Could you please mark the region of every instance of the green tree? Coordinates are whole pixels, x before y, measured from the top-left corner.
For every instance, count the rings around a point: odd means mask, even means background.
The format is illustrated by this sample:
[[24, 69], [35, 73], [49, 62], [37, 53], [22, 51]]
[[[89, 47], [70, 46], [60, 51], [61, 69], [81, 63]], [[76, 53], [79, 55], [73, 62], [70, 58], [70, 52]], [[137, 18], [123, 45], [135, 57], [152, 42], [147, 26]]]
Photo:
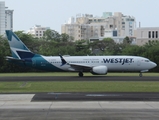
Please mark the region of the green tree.
[[53, 41], [60, 42], [61, 36], [58, 32], [54, 30], [49, 29], [45, 31], [44, 34], [43, 39], [47, 41]]
[[72, 42], [73, 41], [73, 37], [72, 37], [65, 33], [62, 33], [61, 36], [61, 40], [59, 41], [64, 42]]
[[129, 55], [138, 56], [142, 55], [142, 54], [144, 50], [144, 48], [140, 46], [134, 45], [130, 45], [132, 46], [127, 46], [122, 50], [122, 54], [125, 55]]
[[115, 55], [120, 54], [121, 48], [119, 44], [116, 44], [112, 38], [105, 38], [101, 41], [96, 41], [92, 43], [90, 43], [90, 45], [92, 49], [92, 51], [96, 50], [100, 51], [95, 55]]
[[132, 39], [127, 36], [126, 36], [123, 41], [123, 44], [126, 45], [130, 45], [132, 43]]

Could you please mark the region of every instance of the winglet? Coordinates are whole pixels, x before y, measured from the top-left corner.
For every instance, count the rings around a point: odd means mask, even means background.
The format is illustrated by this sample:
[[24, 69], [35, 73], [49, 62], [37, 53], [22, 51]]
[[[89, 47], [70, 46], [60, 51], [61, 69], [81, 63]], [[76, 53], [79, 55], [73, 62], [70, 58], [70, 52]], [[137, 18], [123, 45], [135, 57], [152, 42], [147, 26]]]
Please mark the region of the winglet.
[[62, 62], [61, 66], [65, 65], [67, 63], [64, 58], [63, 58], [61, 54], [59, 54], [60, 57]]

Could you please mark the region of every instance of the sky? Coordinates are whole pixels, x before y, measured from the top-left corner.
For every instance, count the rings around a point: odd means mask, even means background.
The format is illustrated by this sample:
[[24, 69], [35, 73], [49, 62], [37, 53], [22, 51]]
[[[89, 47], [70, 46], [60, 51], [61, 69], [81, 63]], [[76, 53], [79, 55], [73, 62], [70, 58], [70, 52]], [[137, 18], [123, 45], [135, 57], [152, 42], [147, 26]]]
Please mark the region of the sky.
[[121, 12], [125, 15], [128, 15], [136, 17], [137, 27], [139, 26], [139, 22], [141, 22], [141, 27], [159, 27], [159, 0], [0, 0], [1, 1], [5, 1], [5, 6], [12, 10], [14, 10], [13, 17], [13, 30], [15, 31], [22, 30], [26, 31], [28, 30], [35, 25], [40, 25], [44, 27], [49, 27], [54, 30], [55, 30], [60, 33], [61, 33], [61, 25], [67, 22], [70, 17], [76, 17], [76, 14], [93, 14], [93, 16], [97, 16], [101, 17], [104, 11], [105, 12]]

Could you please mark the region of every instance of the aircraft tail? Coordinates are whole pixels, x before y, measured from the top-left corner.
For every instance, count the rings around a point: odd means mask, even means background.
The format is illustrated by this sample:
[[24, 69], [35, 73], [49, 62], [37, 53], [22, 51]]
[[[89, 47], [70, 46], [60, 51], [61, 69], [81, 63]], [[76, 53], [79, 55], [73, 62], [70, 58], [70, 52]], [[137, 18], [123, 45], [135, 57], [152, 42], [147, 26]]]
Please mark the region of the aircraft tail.
[[6, 35], [8, 39], [9, 44], [12, 55], [13, 58], [18, 59], [32, 58], [34, 55], [35, 54], [31, 52], [27, 47], [16, 35], [17, 34], [15, 34], [10, 30], [6, 30]]

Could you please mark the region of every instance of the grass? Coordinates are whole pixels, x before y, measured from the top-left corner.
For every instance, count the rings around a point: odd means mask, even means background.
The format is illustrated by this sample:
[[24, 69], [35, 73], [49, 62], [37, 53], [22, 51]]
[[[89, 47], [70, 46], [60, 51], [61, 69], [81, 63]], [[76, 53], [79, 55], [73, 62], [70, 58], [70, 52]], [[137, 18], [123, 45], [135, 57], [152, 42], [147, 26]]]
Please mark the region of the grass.
[[[0, 93], [28, 93], [47, 92], [159, 92], [159, 82], [153, 81], [149, 80], [151, 81], [143, 81], [145, 82], [137, 81], [88, 81], [90, 82], [86, 81], [57, 81], [49, 82], [51, 81], [33, 82], [8, 82], [0, 82]], [[0, 77], [5, 77], [10, 76], [8, 77], [17, 76], [42, 76], [76, 76], [79, 74], [75, 73], [70, 73], [66, 72], [64, 73], [6, 73], [0, 74]], [[108, 76], [137, 76], [140, 74], [136, 73], [108, 73], [107, 77]], [[143, 73], [144, 76], [159, 76], [159, 74], [157, 73]], [[85, 76], [94, 76], [90, 73], [85, 73]]]
[[14, 92], [22, 93], [28, 93], [45, 92], [159, 92], [159, 82], [126, 82], [122, 81], [118, 82], [112, 82], [110, 81], [104, 82], [100, 81], [102, 82], [0, 82], [0, 93], [16, 93]]

